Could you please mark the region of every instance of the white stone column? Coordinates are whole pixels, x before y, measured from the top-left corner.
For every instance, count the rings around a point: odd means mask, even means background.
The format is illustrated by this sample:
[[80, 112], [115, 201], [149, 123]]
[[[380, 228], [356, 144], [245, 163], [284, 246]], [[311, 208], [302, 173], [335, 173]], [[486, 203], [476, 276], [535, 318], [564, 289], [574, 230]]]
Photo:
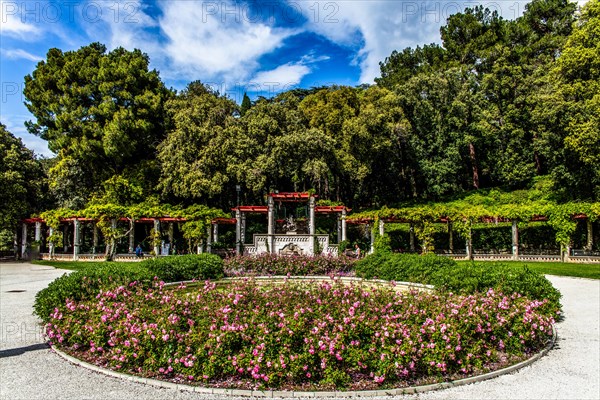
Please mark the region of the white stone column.
[[74, 261], [78, 260], [78, 258], [80, 251], [80, 223], [76, 218], [73, 222], [73, 231], [74, 229], [73, 238], [73, 259]]
[[384, 236], [385, 223], [384, 222], [381, 218], [379, 221], [379, 236], [382, 237]]
[[92, 251], [95, 255], [98, 245], [98, 229], [96, 221], [94, 221], [93, 224], [93, 249]]
[[[48, 247], [50, 258], [53, 258], [55, 253], [54, 244], [52, 241], [48, 241]], [[52, 237], [54, 233], [54, 230], [51, 226], [49, 229], [49, 237]]]
[[246, 242], [246, 215], [245, 213], [241, 213], [241, 226], [240, 235], [241, 245], [243, 246]]
[[588, 218], [586, 222], [587, 224], [587, 241], [585, 249], [587, 251], [591, 251], [593, 248], [593, 224], [589, 217]]
[[[158, 219], [154, 219], [154, 225], [155, 237], [160, 237], [160, 220]], [[153, 239], [153, 242], [154, 252], [156, 256], [160, 255], [160, 242]]]
[[309, 200], [309, 233], [310, 235], [314, 235], [316, 230], [315, 211], [315, 199], [312, 195]]
[[24, 258], [27, 250], [27, 246], [28, 242], [27, 238], [28, 232], [28, 227], [26, 223], [22, 223], [22, 227], [21, 248], [21, 257]]
[[369, 254], [373, 254], [374, 252], [374, 244], [375, 240], [374, 227], [371, 227], [370, 223], [369, 225], [368, 223], [367, 227], [369, 231], [370, 235], [370, 249]]
[[411, 252], [415, 252], [415, 242], [414, 225], [411, 223], [409, 226], [409, 240], [410, 250]]
[[214, 242], [218, 242], [219, 238], [218, 240], [219, 231], [219, 227], [218, 223], [214, 223], [216, 224], [213, 224], [213, 238]]
[[200, 241], [197, 247], [197, 254], [202, 254], [203, 252], [203, 247], [204, 245], [203, 240], [200, 240]]
[[236, 217], [236, 255], [241, 255], [241, 212], [238, 207], [235, 212]]
[[341, 241], [343, 241], [347, 240], [346, 218], [346, 209], [344, 208], [342, 209], [341, 218]]
[[129, 254], [133, 254], [135, 250], [135, 223], [133, 219], [131, 219], [130, 222], [129, 241], [129, 245], [128, 252]]
[[472, 234], [472, 230], [470, 228], [467, 235], [466, 244], [466, 251], [468, 261], [473, 259]]
[[35, 239], [33, 239], [37, 242], [40, 242], [41, 240], [41, 222], [37, 221], [35, 223]]
[[519, 258], [519, 246], [518, 235], [519, 237], [518, 229], [517, 220], [512, 219], [512, 259], [514, 260], [518, 260]]
[[274, 245], [275, 223], [274, 202], [273, 197], [269, 195], [268, 198], [268, 216], [267, 214], [268, 220], [268, 237], [269, 253], [274, 253]]
[[174, 224], [173, 222], [169, 222], [168, 227], [168, 228], [169, 250], [170, 254], [175, 254], [174, 251]]
[[210, 223], [209, 223], [207, 227], [207, 253], [209, 253], [209, 255], [212, 251], [212, 227]]

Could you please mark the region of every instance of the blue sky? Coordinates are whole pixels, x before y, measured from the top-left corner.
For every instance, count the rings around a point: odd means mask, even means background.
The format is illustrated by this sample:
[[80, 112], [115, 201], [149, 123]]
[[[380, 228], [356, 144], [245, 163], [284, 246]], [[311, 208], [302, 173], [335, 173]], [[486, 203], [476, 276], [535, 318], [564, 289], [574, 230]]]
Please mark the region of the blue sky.
[[154, 1], [128, 1], [106, 0], [84, 1], [16, 1], [0, 0], [1, 21], [0, 40], [0, 121], [38, 155], [52, 156], [44, 141], [28, 133], [22, 124], [32, 118], [23, 103], [24, 76], [31, 73], [50, 48], [56, 47], [64, 51], [75, 50], [92, 42], [102, 42], [111, 50], [120, 46], [130, 50], [138, 48], [149, 55], [152, 68], [156, 68], [167, 86], [180, 89], [193, 80], [201, 80], [240, 103], [245, 90], [254, 98], [259, 95], [269, 97], [286, 89], [336, 84], [352, 86], [372, 82], [379, 74], [379, 63], [393, 51], [439, 41], [439, 29], [449, 15], [479, 4], [498, 11], [504, 18], [511, 19], [522, 15], [526, 1], [449, 1], [359, 0], [334, 1], [296, 0], [239, 1], [231, 0], [205, 1], [186, 0]]

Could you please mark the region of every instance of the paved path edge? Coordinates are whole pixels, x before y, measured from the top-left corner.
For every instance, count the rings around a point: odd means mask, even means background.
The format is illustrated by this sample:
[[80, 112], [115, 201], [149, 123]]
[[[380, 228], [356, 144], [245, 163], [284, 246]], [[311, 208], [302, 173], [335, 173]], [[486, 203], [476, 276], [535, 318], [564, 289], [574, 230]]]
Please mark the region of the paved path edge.
[[553, 324], [553, 330], [551, 339], [544, 349], [526, 360], [502, 369], [471, 377], [447, 382], [442, 382], [434, 384], [402, 388], [382, 390], [352, 391], [275, 391], [271, 390], [265, 391], [234, 389], [225, 389], [205, 387], [198, 387], [185, 384], [180, 384], [148, 378], [139, 377], [103, 368], [76, 358], [67, 354], [52, 344], [48, 343], [52, 350], [58, 355], [71, 363], [98, 373], [128, 381], [164, 388], [205, 394], [226, 395], [250, 397], [275, 398], [325, 397], [336, 398], [370, 397], [399, 395], [421, 393], [471, 384], [495, 378], [499, 376], [509, 374], [532, 364], [547, 354], [555, 345], [557, 338], [557, 333]]

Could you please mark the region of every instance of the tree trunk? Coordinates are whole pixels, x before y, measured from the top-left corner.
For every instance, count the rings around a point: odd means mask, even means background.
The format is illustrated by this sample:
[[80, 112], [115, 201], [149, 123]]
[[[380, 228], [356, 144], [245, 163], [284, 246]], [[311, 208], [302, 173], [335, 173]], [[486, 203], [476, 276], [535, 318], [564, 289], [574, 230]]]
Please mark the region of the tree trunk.
[[469, 154], [472, 166], [473, 182], [473, 186], [475, 189], [479, 189], [479, 174], [476, 157], [475, 147], [471, 141], [469, 144]]

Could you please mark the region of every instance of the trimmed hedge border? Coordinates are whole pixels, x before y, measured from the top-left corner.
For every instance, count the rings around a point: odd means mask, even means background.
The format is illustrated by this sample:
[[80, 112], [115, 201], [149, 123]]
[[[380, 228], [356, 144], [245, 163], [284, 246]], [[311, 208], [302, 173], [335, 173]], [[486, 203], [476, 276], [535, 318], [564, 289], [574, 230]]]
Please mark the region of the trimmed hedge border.
[[[457, 380], [426, 385], [392, 389], [356, 391], [287, 391], [267, 390], [263, 391], [236, 389], [225, 389], [186, 385], [149, 378], [143, 378], [103, 368], [78, 359], [63, 352], [54, 345], [50, 344], [50, 348], [58, 355], [72, 364], [109, 376], [132, 382], [144, 384], [157, 387], [204, 394], [265, 398], [312, 398], [316, 397], [341, 398], [391, 396], [421, 393], [471, 384], [495, 378], [499, 376], [511, 373], [532, 364], [548, 353], [555, 345], [557, 338], [556, 328], [552, 324], [552, 338], [544, 349], [526, 360], [510, 366], [483, 374]], [[265, 283], [273, 283], [289, 281], [322, 281], [335, 279], [347, 283], [356, 282], [368, 284], [389, 284], [391, 281], [381, 280], [371, 280], [353, 277], [303, 276], [288, 277], [284, 276], [263, 276], [252, 278]], [[435, 286], [409, 282], [394, 282], [396, 287], [407, 290], [416, 289], [430, 292]], [[215, 283], [227, 284], [246, 279], [242, 277], [223, 278]], [[181, 284], [182, 282], [172, 282], [165, 285], [172, 286]], [[186, 283], [198, 283], [198, 281], [182, 281]]]

